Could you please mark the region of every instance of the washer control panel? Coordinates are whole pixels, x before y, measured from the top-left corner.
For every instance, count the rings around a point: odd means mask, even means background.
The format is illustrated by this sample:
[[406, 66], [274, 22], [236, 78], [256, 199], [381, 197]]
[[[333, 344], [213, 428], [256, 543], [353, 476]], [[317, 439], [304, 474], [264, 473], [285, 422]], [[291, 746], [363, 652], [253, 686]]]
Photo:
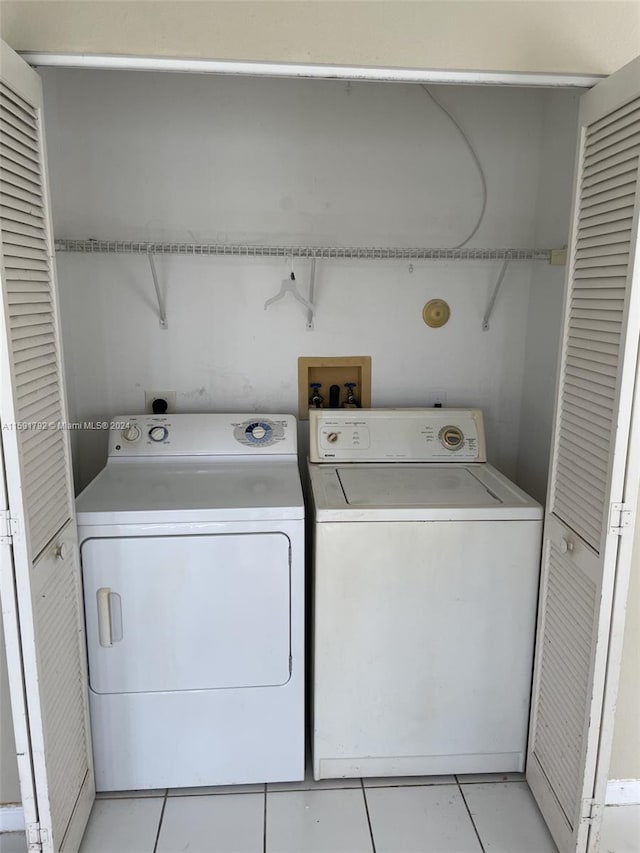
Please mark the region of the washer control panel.
[[349, 414], [342, 410], [310, 409], [310, 462], [334, 461], [350, 462], [403, 461], [430, 462], [486, 462], [486, 446], [482, 411], [475, 409], [389, 409], [349, 410]]
[[231, 456], [289, 454], [297, 454], [297, 433], [295, 417], [288, 415], [214, 414], [180, 414], [120, 416], [114, 419], [109, 438], [109, 457], [133, 458], [155, 456]]

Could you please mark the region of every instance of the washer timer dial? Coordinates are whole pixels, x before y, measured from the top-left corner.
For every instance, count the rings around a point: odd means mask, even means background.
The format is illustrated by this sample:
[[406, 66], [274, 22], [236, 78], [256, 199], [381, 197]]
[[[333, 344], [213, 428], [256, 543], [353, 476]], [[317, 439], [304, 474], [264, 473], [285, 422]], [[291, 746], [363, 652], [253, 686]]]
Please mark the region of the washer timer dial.
[[462, 448], [465, 442], [464, 432], [458, 427], [453, 425], [449, 425], [444, 427], [440, 430], [439, 437], [442, 444], [446, 449], [454, 451]]
[[257, 444], [267, 444], [271, 442], [272, 436], [272, 428], [270, 424], [261, 421], [252, 423], [246, 425], [244, 432], [246, 438], [250, 443]]

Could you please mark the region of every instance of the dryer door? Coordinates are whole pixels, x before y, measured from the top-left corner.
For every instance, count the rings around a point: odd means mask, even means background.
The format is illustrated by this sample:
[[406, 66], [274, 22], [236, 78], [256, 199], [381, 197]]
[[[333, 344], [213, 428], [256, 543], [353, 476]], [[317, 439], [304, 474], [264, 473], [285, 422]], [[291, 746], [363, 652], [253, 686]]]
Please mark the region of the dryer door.
[[157, 692], [282, 685], [290, 679], [290, 566], [288, 537], [280, 532], [233, 535], [167, 536], [88, 539], [81, 546], [84, 585], [90, 686], [97, 693]]

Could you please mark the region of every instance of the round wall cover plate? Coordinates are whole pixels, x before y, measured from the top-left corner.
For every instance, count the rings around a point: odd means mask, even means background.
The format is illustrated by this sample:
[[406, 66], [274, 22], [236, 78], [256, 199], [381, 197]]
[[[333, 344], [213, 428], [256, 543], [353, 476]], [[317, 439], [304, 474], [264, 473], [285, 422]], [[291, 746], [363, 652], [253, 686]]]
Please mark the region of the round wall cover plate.
[[450, 308], [447, 302], [441, 299], [433, 299], [425, 304], [422, 314], [424, 322], [429, 326], [433, 328], [437, 328], [446, 324], [450, 317]]

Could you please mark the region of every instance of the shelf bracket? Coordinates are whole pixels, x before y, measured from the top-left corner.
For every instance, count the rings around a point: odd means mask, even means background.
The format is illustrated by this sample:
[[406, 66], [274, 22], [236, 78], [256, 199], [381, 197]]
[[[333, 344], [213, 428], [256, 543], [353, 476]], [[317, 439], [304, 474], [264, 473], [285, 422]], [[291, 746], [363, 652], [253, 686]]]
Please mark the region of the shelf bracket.
[[313, 307], [308, 310], [306, 328], [310, 331], [314, 330], [315, 300], [315, 288], [316, 266], [316, 259], [314, 256], [311, 260], [309, 287], [309, 294], [308, 299]]
[[490, 319], [503, 281], [510, 259], [508, 258], [504, 260], [496, 283], [485, 312], [482, 322], [482, 331], [488, 331], [490, 327]]
[[147, 254], [149, 262], [158, 305], [159, 315], [159, 324], [161, 329], [167, 329], [168, 327], [166, 313], [166, 308], [164, 299], [158, 280], [154, 257], [152, 253]]

